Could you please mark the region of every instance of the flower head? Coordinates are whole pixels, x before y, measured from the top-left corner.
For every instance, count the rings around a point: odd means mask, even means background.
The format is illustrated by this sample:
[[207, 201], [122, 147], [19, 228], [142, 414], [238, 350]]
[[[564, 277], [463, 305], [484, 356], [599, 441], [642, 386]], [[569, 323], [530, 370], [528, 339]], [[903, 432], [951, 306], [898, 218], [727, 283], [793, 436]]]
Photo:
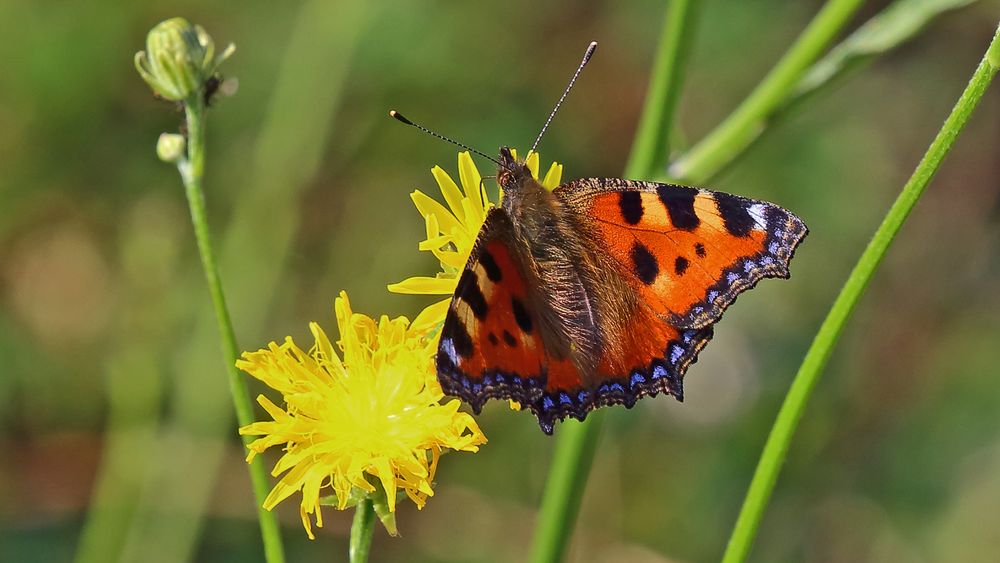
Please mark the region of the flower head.
[[214, 76], [219, 65], [236, 50], [232, 43], [216, 58], [214, 41], [201, 26], [192, 24], [183, 18], [175, 17], [157, 24], [147, 35], [146, 50], [137, 52], [135, 56], [135, 67], [142, 77], [156, 93], [166, 99], [174, 101], [184, 101], [196, 93], [200, 95], [205, 84]]
[[[412, 191], [411, 198], [425, 221], [426, 239], [419, 244], [419, 250], [432, 252], [441, 264], [441, 271], [433, 277], [415, 276], [398, 283], [389, 285], [388, 289], [395, 293], [443, 295], [448, 297], [425, 308], [413, 322], [414, 330], [433, 329], [444, 321], [450, 297], [454, 292], [461, 272], [467, 262], [487, 213], [495, 204], [488, 199], [480, 174], [469, 152], [461, 152], [458, 156], [459, 174], [462, 190], [456, 183], [441, 167], [435, 166], [431, 171], [447, 203], [447, 207], [418, 190]], [[563, 166], [553, 162], [546, 175], [539, 183], [551, 191], [560, 184]], [[526, 163], [534, 178], [539, 180], [539, 156], [533, 152], [527, 156]]]
[[381, 317], [378, 321], [352, 311], [345, 292], [334, 304], [340, 336], [336, 348], [316, 323], [309, 324], [316, 344], [306, 353], [288, 337], [281, 346], [272, 342], [267, 349], [244, 353], [237, 366], [282, 394], [285, 406], [281, 408], [262, 395], [256, 400], [274, 420], [254, 423], [239, 429], [242, 435], [262, 436], [249, 445], [249, 459], [275, 445], [282, 445], [284, 452], [271, 473], [281, 477], [263, 504], [267, 510], [299, 490], [302, 494], [300, 513], [309, 537], [313, 538], [310, 515], [315, 514], [316, 526], [322, 526], [320, 492], [328, 486], [335, 492], [337, 509], [344, 509], [360, 496], [384, 497], [390, 513], [395, 510], [397, 490], [405, 493], [420, 509], [433, 493], [432, 483], [439, 456], [446, 449], [475, 452], [486, 439], [470, 415], [458, 411], [459, 401], [439, 402], [444, 397], [433, 372], [433, 344], [411, 329], [406, 318]]

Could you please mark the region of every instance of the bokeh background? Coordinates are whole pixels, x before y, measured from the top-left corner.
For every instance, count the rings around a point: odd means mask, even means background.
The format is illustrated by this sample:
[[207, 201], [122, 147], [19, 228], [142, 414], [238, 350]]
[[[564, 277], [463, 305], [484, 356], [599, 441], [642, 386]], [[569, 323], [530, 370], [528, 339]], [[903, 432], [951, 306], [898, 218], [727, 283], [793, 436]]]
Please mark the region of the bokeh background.
[[[664, 2], [265, 2], [1, 2], [0, 8], [0, 351], [0, 561], [262, 561], [258, 531], [213, 323], [177, 172], [153, 154], [158, 133], [176, 130], [181, 114], [153, 98], [131, 65], [149, 27], [177, 14], [204, 25], [219, 43], [239, 46], [223, 73], [240, 80], [237, 95], [219, 100], [210, 114], [207, 198], [240, 345], [251, 350], [289, 334], [306, 344], [311, 319], [333, 328], [332, 299], [343, 288], [363, 313], [413, 316], [427, 300], [386, 293], [385, 284], [437, 269], [431, 256], [416, 251], [424, 226], [407, 195], [415, 186], [432, 193], [431, 165], [456, 173], [456, 150], [387, 119], [389, 107], [484, 150], [529, 144], [591, 38], [602, 45], [541, 146], [542, 158], [564, 162], [566, 177], [619, 175], [628, 154], [664, 12]], [[721, 554], [769, 426], [806, 348], [849, 269], [961, 91], [992, 35], [1000, 5], [983, 1], [936, 19], [925, 31], [783, 122], [713, 185], [723, 190], [777, 202], [802, 216], [812, 229], [792, 266], [792, 280], [764, 282], [731, 309], [688, 377], [685, 404], [662, 397], [609, 413], [569, 559], [581, 562], [711, 561]], [[1000, 90], [993, 87], [904, 230], [852, 319], [801, 425], [752, 556], [754, 561], [996, 561], [1000, 537]], [[493, 403], [478, 420], [491, 441], [479, 453], [448, 456], [441, 464], [435, 496], [420, 513], [407, 502], [399, 513], [400, 539], [377, 530], [372, 561], [519, 561], [525, 558], [553, 444], [530, 416]], [[821, 1], [703, 2], [679, 118], [684, 139], [698, 140], [745, 96], [819, 8]], [[333, 561], [345, 558], [350, 515], [328, 510], [317, 541], [306, 540], [293, 499], [279, 508], [291, 561]], [[888, 3], [873, 0], [854, 21], [859, 24]]]

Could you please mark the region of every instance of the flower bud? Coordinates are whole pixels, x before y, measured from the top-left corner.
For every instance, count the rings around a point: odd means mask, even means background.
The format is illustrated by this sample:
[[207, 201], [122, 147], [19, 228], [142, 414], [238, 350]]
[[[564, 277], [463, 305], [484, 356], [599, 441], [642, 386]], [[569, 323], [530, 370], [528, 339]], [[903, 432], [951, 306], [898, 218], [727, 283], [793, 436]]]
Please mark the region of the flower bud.
[[163, 133], [158, 140], [156, 150], [158, 157], [163, 161], [169, 163], [175, 163], [181, 160], [185, 155], [186, 145], [186, 141], [183, 135]]
[[185, 101], [195, 95], [201, 95], [206, 82], [215, 74], [217, 67], [233, 53], [235, 46], [231, 44], [216, 58], [213, 40], [201, 26], [192, 24], [180, 17], [164, 21], [156, 25], [147, 35], [146, 50], [136, 53], [135, 66], [142, 77], [159, 96], [172, 101]]

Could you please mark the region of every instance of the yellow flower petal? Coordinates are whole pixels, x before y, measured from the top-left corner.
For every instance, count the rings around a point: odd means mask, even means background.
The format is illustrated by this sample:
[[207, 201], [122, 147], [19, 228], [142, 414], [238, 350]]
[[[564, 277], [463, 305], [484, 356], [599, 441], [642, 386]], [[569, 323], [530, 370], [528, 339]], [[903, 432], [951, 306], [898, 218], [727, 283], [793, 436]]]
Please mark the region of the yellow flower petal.
[[425, 224], [426, 238], [430, 239], [438, 237], [439, 233], [441, 232], [440, 227], [440, 223], [435, 214], [429, 214], [425, 216]]
[[541, 182], [542, 186], [551, 191], [553, 190], [561, 184], [561, 180], [563, 165], [553, 162], [550, 167], [545, 177]]
[[539, 166], [540, 166], [538, 153], [532, 151], [529, 153], [525, 163], [532, 175], [535, 180], [538, 180], [539, 176]]
[[428, 332], [444, 322], [451, 299], [450, 296], [427, 307], [417, 315], [412, 324], [412, 329], [416, 331]]
[[388, 286], [389, 291], [396, 293], [415, 294], [423, 294], [440, 295], [453, 293], [457, 283], [457, 278], [433, 278], [422, 276], [416, 276]]
[[307, 533], [308, 538], [311, 540], [315, 540], [315, 536], [312, 530], [311, 523], [309, 516], [304, 506], [300, 506], [300, 518], [303, 525]]
[[434, 215], [439, 223], [442, 232], [447, 233], [456, 230], [461, 229], [462, 225], [457, 218], [442, 205], [419, 190], [416, 190], [411, 193], [411, 198], [420, 213], [425, 216]]
[[431, 171], [450, 209], [456, 214], [456, 218], [461, 222], [465, 222], [465, 216], [461, 212], [461, 203], [463, 195], [454, 181], [440, 166], [435, 166]]
[[[448, 251], [440, 250], [455, 241], [456, 237], [451, 235], [430, 235], [427, 239], [419, 243], [418, 248], [422, 251], [427, 251], [443, 253], [449, 252]], [[427, 217], [435, 217], [434, 215], [430, 215]]]
[[383, 458], [373, 459], [372, 468], [375, 471], [369, 471], [377, 476], [381, 482], [384, 490], [394, 492], [387, 495], [387, 503], [390, 512], [394, 512], [396, 501], [396, 482], [395, 475], [387, 460]]
[[310, 322], [309, 327], [316, 343], [316, 351], [320, 359], [329, 362], [339, 364], [339, 358], [334, 351], [329, 339], [319, 325], [314, 322]]
[[[472, 209], [479, 211], [485, 209], [484, 203], [485, 199], [483, 192], [482, 179], [480, 174], [469, 152], [465, 151], [460, 153], [458, 159], [460, 178], [466, 195], [472, 203]], [[465, 219], [470, 221], [471, 217], [467, 215]]]

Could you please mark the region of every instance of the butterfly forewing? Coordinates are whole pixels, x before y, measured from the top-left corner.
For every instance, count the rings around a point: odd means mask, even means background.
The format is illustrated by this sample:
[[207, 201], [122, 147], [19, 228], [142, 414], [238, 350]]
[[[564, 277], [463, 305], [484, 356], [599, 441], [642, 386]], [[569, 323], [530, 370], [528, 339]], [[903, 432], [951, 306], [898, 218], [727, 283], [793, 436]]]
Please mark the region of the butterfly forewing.
[[651, 307], [679, 328], [701, 328], [716, 322], [738, 295], [766, 277], [788, 278], [788, 264], [796, 247], [808, 232], [804, 223], [796, 216], [773, 204], [693, 187], [615, 179], [580, 179], [560, 187], [556, 191], [570, 206], [586, 217], [596, 244], [614, 257], [622, 272]]
[[494, 208], [488, 214], [466, 267], [461, 275], [442, 330], [437, 359], [438, 377], [444, 391], [463, 398], [477, 413], [488, 398], [507, 398], [526, 403], [534, 402], [542, 393], [545, 354], [542, 348], [534, 302], [529, 295], [530, 286], [527, 282], [517, 249], [513, 248], [513, 238], [510, 220], [502, 209]]

